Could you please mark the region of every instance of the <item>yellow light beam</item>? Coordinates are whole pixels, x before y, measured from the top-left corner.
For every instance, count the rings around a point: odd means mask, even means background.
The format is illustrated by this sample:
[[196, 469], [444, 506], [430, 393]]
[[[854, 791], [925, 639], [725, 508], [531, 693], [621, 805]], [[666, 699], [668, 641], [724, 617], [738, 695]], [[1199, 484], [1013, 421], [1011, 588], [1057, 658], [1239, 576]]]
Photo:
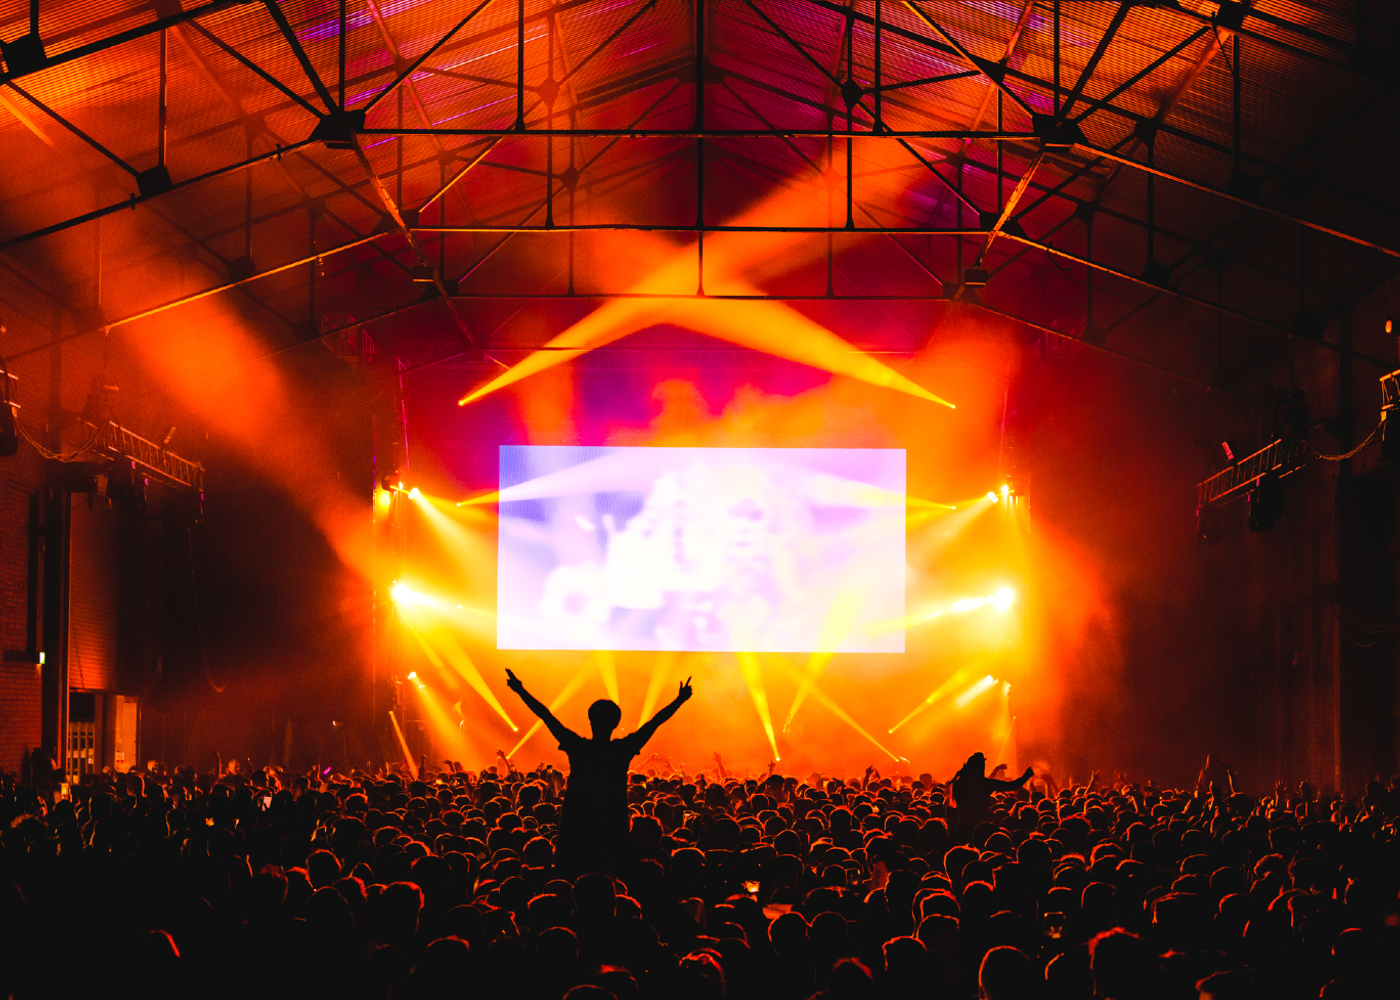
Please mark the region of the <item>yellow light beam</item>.
[[411, 754], [402, 730], [394, 712], [390, 710], [389, 715], [409, 771], [415, 780], [419, 777], [418, 767]]
[[592, 655], [593, 662], [597, 668], [605, 690], [609, 698], [616, 703], [620, 704], [620, 698], [615, 655], [612, 650], [595, 650]]
[[660, 699], [661, 693], [671, 675], [679, 655], [672, 650], [663, 650], [657, 654], [642, 705], [638, 723], [638, 728], [648, 721]]
[[467, 748], [461, 732], [449, 713], [441, 704], [428, 686], [420, 683], [417, 688], [421, 704], [430, 726], [454, 758], [463, 757]]
[[977, 681], [954, 699], [954, 706], [958, 709], [964, 709], [974, 700], [991, 688], [996, 684], [996, 680], [992, 675], [987, 675]]
[[460, 688], [460, 681], [436, 650], [430, 645], [422, 634], [406, 617], [400, 618], [410, 633], [416, 640], [429, 661], [443, 676], [450, 687], [454, 692]]
[[[762, 352], [895, 390], [951, 408], [956, 407], [784, 303], [755, 299], [696, 299], [687, 294], [672, 299], [640, 298], [612, 299], [551, 340], [548, 344], [458, 401], [463, 406], [495, 391], [643, 329], [668, 322]], [[695, 264], [690, 248], [634, 287], [633, 291], [666, 294], [681, 271], [691, 272]], [[759, 294], [754, 287], [736, 277], [725, 294]]]
[[968, 679], [974, 668], [970, 667], [965, 667], [950, 676], [901, 720], [887, 731], [892, 734], [915, 717], [947, 696]]
[[432, 632], [433, 640], [442, 650], [452, 667], [472, 688], [506, 723], [513, 731], [518, 732], [519, 728], [502, 705], [466, 651], [452, 632], [445, 629], [437, 629]]
[[999, 611], [1006, 611], [1014, 601], [1014, 592], [1008, 587], [1002, 587], [992, 595], [959, 599], [945, 608], [940, 608], [919, 612], [899, 618], [883, 620], [871, 623], [866, 626], [867, 635], [878, 636], [915, 626], [947, 614], [964, 614], [990, 606]]
[[[443, 511], [439, 505], [445, 502], [420, 494], [408, 496], [418, 508], [440, 542], [459, 566], [464, 580], [480, 582], [482, 578], [482, 567], [489, 566], [494, 558], [495, 533], [469, 528], [458, 519]], [[423, 602], [439, 610], [447, 610], [456, 605], [440, 600]]]
[[[885, 747], [866, 730], [841, 706], [818, 686], [814, 684], [810, 690], [810, 695], [882, 752], [889, 756], [894, 762], [903, 759]], [[778, 660], [794, 679], [800, 682], [801, 674], [794, 665], [784, 657], [775, 654], [774, 659]]]
[[[548, 705], [551, 712], [556, 712], [561, 707], [580, 689], [591, 672], [586, 666], [571, 678]], [[532, 736], [542, 728], [543, 724], [542, 720], [537, 719], [511, 751], [506, 755], [508, 759], [512, 759], [515, 755]]]
[[863, 603], [859, 594], [851, 588], [843, 588], [836, 595], [818, 638], [817, 649], [811, 654], [783, 724], [783, 731], [787, 732], [796, 714], [818, 679], [826, 669], [840, 644], [850, 634]]
[[748, 687], [756, 710], [770, 745], [775, 760], [780, 759], [776, 742], [776, 738], [760, 667], [756, 655], [751, 652], [738, 652], [736, 654], [743, 677]]
[[[437, 599], [412, 591], [405, 591], [404, 595], [396, 599], [400, 612], [400, 619], [418, 641], [433, 665], [445, 670], [448, 666], [471, 686], [514, 732], [519, 728], [512, 720], [453, 633], [447, 629], [435, 628], [431, 630], [431, 643], [415, 622], [421, 607], [436, 610], [433, 606]], [[407, 586], [399, 583], [394, 589]]]

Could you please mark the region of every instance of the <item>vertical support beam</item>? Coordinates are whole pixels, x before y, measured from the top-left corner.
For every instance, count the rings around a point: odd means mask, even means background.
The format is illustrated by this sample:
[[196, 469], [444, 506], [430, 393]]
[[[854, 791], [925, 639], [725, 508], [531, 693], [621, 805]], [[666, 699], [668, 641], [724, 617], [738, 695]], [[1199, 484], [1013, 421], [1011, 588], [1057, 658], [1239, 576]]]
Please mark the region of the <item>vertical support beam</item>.
[[1061, 71], [1061, 0], [1054, 0], [1053, 5], [1053, 114], [1057, 120], [1060, 114]]

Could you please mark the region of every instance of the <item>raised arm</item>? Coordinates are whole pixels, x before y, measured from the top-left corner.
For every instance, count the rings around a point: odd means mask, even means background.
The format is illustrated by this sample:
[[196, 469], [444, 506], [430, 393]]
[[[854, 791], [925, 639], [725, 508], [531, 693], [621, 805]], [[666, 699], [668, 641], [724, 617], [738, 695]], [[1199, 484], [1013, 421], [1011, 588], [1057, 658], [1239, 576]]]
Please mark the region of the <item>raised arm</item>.
[[693, 693], [689, 677], [686, 682], [680, 684], [677, 696], [673, 701], [663, 708], [648, 722], [628, 738], [636, 740], [636, 749], [640, 750], [662, 724], [671, 718], [683, 703], [691, 697]]
[[556, 740], [562, 743], [567, 737], [580, 738], [556, 719], [548, 707], [528, 692], [522, 683], [511, 670], [507, 669], [508, 682], [507, 686], [519, 696], [530, 710], [544, 723]]
[[989, 785], [993, 790], [1004, 791], [1011, 791], [1018, 790], [1024, 786], [1034, 774], [1033, 768], [1028, 767], [1022, 775], [1016, 780], [987, 779]]

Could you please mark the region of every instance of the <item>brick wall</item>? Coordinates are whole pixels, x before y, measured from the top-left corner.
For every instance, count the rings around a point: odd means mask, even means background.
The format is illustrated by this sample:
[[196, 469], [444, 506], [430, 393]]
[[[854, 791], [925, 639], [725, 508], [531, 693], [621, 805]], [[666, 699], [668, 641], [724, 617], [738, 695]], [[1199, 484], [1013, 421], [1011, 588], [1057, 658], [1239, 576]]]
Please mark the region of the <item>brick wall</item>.
[[[30, 562], [39, 555], [38, 542], [31, 537], [31, 503], [41, 481], [42, 468], [39, 456], [25, 443], [17, 455], [0, 460], [0, 649], [19, 654], [38, 644], [42, 626], [40, 594], [30, 592]], [[39, 745], [41, 722], [40, 669], [32, 663], [0, 662], [0, 772], [21, 773], [26, 753]], [[31, 637], [31, 613], [35, 632]]]
[[0, 663], [0, 772], [20, 774], [24, 765], [26, 753], [39, 746], [41, 735], [41, 668], [34, 664], [14, 663]]

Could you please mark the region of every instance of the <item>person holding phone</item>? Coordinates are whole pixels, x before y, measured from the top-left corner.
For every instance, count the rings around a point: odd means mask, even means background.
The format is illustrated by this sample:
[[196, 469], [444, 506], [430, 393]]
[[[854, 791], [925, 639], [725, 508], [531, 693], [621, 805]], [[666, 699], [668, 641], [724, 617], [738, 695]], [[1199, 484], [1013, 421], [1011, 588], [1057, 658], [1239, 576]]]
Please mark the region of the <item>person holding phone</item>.
[[678, 696], [638, 730], [616, 740], [610, 735], [621, 721], [621, 710], [614, 701], [603, 699], [594, 702], [587, 711], [593, 736], [586, 739], [563, 725], [544, 704], [529, 693], [513, 672], [507, 669], [508, 685], [544, 723], [568, 756], [570, 768], [559, 825], [555, 864], [563, 871], [578, 873], [597, 871], [616, 872], [628, 863], [630, 822], [627, 797], [628, 765], [654, 734], [694, 694], [689, 679], [679, 685]]

